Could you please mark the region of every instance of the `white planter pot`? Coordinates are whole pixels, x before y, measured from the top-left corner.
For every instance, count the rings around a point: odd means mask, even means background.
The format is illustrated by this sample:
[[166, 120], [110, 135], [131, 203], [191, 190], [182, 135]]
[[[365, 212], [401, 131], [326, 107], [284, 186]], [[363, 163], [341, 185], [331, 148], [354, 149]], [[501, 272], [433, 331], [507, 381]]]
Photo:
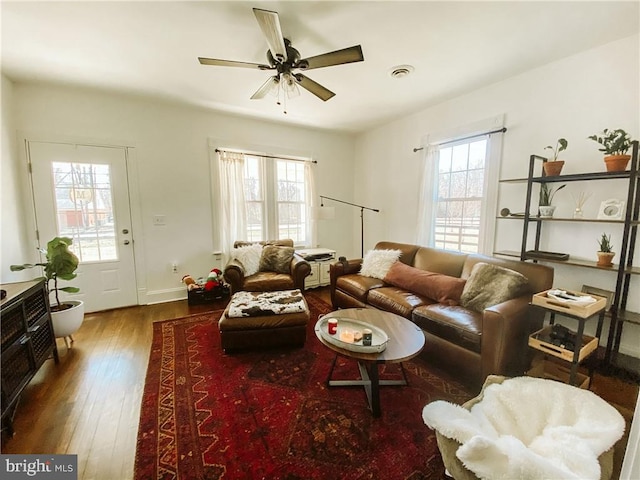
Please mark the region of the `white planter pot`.
[[553, 214], [556, 207], [554, 206], [539, 206], [539, 214], [541, 218], [549, 218], [553, 217]]
[[77, 301], [65, 301], [64, 304], [71, 304], [74, 306], [63, 311], [51, 312], [55, 338], [68, 337], [75, 333], [82, 324], [84, 317], [84, 303], [81, 301]]

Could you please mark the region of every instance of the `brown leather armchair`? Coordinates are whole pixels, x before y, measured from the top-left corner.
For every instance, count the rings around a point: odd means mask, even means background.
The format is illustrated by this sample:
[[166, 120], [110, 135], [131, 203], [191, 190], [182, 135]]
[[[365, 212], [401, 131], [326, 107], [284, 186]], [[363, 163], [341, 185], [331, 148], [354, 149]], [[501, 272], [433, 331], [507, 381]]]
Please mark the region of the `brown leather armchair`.
[[[272, 291], [296, 289], [304, 290], [304, 285], [305, 279], [311, 272], [311, 268], [308, 262], [295, 252], [290, 265], [290, 273], [280, 273], [268, 271], [260, 271], [250, 276], [246, 276], [242, 264], [236, 260], [232, 259], [225, 266], [223, 275], [225, 280], [230, 286], [231, 294], [240, 291]], [[289, 239], [258, 242], [235, 241], [234, 248], [242, 247], [254, 243], [259, 243], [263, 245], [272, 245], [292, 247], [294, 246], [293, 240]]]

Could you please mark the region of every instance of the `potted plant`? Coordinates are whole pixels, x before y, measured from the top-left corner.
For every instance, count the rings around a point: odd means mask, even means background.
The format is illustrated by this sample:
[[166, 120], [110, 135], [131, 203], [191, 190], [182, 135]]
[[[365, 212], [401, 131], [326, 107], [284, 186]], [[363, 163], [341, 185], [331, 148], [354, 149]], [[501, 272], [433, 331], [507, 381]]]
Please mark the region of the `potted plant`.
[[630, 135], [621, 129], [610, 130], [605, 128], [601, 134], [592, 135], [586, 138], [596, 141], [603, 147], [598, 150], [605, 153], [604, 160], [608, 171], [625, 171], [631, 156], [626, 153], [631, 148], [632, 142]]
[[539, 216], [543, 218], [551, 218], [555, 210], [555, 206], [552, 205], [552, 201], [556, 193], [565, 187], [566, 187], [566, 183], [554, 189], [549, 183], [542, 183], [540, 187], [539, 204]]
[[559, 175], [565, 162], [561, 160], [558, 160], [559, 153], [567, 149], [568, 143], [565, 138], [558, 139], [555, 147], [550, 145], [544, 148], [545, 150], [550, 149], [554, 156], [543, 163], [543, 168], [546, 176], [555, 176]]
[[67, 300], [61, 303], [58, 292], [78, 293], [80, 288], [71, 286], [59, 287], [58, 280], [70, 281], [77, 277], [75, 272], [78, 267], [79, 261], [76, 255], [68, 249], [72, 243], [72, 239], [67, 237], [56, 237], [47, 243], [47, 250], [41, 249], [41, 253], [46, 254], [46, 262], [32, 264], [10, 265], [11, 271], [20, 271], [28, 268], [43, 267], [46, 281], [46, 289], [49, 294], [54, 293], [55, 303], [50, 306], [55, 337], [63, 337], [68, 347], [67, 336], [73, 341], [72, 335], [80, 326], [84, 317], [84, 303], [79, 300]]
[[612, 261], [615, 255], [615, 254], [612, 250], [612, 246], [610, 236], [603, 233], [599, 240], [597, 242], [599, 246], [599, 250], [597, 253], [598, 259], [597, 266], [610, 267], [613, 265]]

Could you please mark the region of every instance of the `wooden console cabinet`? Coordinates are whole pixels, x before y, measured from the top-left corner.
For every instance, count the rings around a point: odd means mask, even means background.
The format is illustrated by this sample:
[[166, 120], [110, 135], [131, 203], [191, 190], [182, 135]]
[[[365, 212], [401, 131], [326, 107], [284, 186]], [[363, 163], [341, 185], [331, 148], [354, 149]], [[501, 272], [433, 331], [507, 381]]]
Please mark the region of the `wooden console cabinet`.
[[59, 362], [58, 353], [51, 319], [49, 301], [43, 279], [24, 282], [4, 284], [0, 287], [8, 293], [0, 303], [1, 361], [1, 415], [2, 427], [7, 429], [9, 434], [13, 434], [12, 420], [21, 392], [34, 376], [46, 359], [53, 355], [55, 362]]

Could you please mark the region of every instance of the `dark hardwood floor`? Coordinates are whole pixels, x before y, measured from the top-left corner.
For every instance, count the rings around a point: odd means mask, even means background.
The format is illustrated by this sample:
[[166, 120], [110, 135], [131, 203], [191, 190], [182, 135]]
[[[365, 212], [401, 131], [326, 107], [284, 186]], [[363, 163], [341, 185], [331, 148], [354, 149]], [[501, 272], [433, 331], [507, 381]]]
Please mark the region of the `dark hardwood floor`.
[[185, 300], [168, 303], [119, 309], [86, 315], [82, 326], [74, 336], [75, 341], [69, 350], [61, 339], [56, 340], [61, 362], [57, 365], [49, 359], [24, 391], [14, 418], [14, 437], [2, 439], [2, 453], [78, 453], [78, 479], [92, 479], [117, 480], [132, 478], [141, 399], [149, 357], [153, 322], [224, 308], [224, 303], [201, 306], [188, 306]]
[[[66, 348], [61, 338], [57, 342], [61, 362], [56, 366], [52, 359], [46, 362], [24, 392], [14, 418], [15, 435], [11, 438], [2, 436], [2, 453], [72, 453], [78, 455], [78, 479], [117, 480], [132, 478], [141, 399], [149, 356], [153, 322], [221, 309], [225, 303], [190, 307], [185, 300], [169, 303], [120, 309], [87, 315], [81, 328], [74, 336], [75, 342], [70, 350]], [[598, 394], [627, 410], [627, 417], [632, 414], [638, 392], [637, 386], [624, 386], [614, 378], [595, 375], [593, 388]], [[328, 288], [313, 291], [330, 304]]]

